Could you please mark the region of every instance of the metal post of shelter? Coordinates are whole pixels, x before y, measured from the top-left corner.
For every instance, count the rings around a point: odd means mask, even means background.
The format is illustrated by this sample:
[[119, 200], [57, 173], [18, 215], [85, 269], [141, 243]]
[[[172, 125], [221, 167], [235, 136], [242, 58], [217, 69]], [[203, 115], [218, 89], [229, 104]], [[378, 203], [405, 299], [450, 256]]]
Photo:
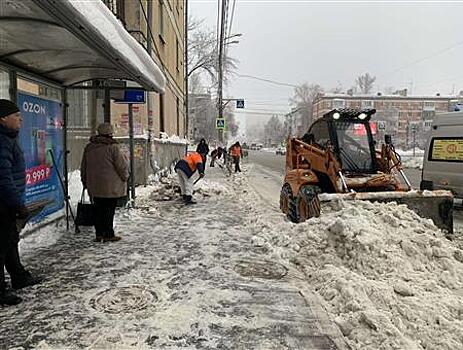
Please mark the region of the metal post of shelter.
[[15, 103], [17, 103], [17, 72], [14, 70], [9, 69], [9, 90], [10, 100]]
[[68, 106], [69, 108], [68, 99], [68, 92], [66, 87], [62, 91], [62, 97], [63, 119], [63, 145], [64, 151], [63, 149], [64, 161], [64, 185], [65, 183], [64, 189], [65, 193], [64, 193], [66, 200], [65, 199], [66, 221], [66, 228], [68, 231], [70, 227], [69, 218], [69, 209], [70, 211], [69, 203], [70, 199], [69, 192], [68, 165], [68, 156], [69, 152], [67, 145], [67, 136], [68, 114]]
[[133, 111], [133, 107], [131, 103], [129, 103], [128, 106], [129, 128], [129, 140], [130, 162], [130, 181], [129, 185], [130, 189], [131, 203], [132, 206], [135, 206], [135, 199], [136, 195], [135, 190], [135, 177], [134, 154], [134, 134]]
[[104, 122], [109, 123], [111, 122], [111, 99], [110, 88], [106, 87], [104, 90]]

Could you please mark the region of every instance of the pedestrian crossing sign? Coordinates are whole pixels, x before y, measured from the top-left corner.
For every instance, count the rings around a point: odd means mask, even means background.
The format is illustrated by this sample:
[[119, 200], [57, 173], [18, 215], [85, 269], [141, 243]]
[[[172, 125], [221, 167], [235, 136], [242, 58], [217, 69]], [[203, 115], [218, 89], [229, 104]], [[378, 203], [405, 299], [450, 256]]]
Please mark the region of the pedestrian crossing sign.
[[217, 118], [216, 121], [216, 129], [220, 130], [224, 130], [225, 128], [225, 119], [223, 118]]
[[244, 99], [238, 99], [236, 102], [236, 107], [237, 109], [241, 109], [245, 108], [245, 104]]

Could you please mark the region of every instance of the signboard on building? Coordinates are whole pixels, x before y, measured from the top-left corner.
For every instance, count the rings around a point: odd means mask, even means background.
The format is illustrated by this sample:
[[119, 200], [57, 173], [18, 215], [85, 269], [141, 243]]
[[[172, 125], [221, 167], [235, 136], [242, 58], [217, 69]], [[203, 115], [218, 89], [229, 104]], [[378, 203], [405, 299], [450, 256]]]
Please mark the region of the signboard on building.
[[[26, 187], [25, 200], [27, 205], [39, 201], [50, 201], [50, 203], [39, 215], [32, 219], [33, 223], [41, 220], [46, 216], [59, 210], [63, 207], [64, 201], [64, 194], [60, 184], [58, 173], [63, 175], [64, 163], [63, 134], [63, 127], [62, 106], [60, 102], [45, 99], [22, 93], [18, 93], [18, 105], [20, 109], [23, 121], [19, 136], [20, 143], [24, 153], [26, 168]], [[56, 168], [53, 163], [52, 156], [52, 152], [56, 162]]]

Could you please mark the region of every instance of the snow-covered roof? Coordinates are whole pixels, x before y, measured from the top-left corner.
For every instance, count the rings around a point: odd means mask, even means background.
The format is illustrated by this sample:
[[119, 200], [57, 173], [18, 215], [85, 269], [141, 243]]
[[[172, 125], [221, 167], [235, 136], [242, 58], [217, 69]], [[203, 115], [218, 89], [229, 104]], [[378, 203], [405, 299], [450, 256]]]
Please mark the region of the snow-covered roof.
[[71, 86], [81, 82], [96, 79], [120, 79], [134, 81], [147, 90], [163, 93], [165, 86], [165, 78], [160, 69], [146, 51], [125, 29], [121, 23], [101, 1], [61, 0], [22, 0], [3, 2], [1, 7], [0, 30], [2, 41], [0, 48], [0, 61], [38, 75], [65, 86]]

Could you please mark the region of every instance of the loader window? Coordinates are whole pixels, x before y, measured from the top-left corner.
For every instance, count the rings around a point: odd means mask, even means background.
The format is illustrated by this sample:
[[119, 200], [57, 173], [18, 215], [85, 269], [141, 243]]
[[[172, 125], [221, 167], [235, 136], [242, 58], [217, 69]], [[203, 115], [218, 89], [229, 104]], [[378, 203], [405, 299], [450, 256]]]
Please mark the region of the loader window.
[[339, 155], [342, 165], [343, 170], [354, 172], [369, 172], [374, 171], [374, 164], [371, 148], [371, 134], [368, 133], [364, 123], [344, 122], [337, 122], [335, 124]]
[[330, 140], [331, 142], [329, 130], [327, 123], [326, 122], [322, 120], [313, 124], [309, 131], [310, 134], [313, 134], [316, 143], [320, 146], [325, 148], [327, 145]]

